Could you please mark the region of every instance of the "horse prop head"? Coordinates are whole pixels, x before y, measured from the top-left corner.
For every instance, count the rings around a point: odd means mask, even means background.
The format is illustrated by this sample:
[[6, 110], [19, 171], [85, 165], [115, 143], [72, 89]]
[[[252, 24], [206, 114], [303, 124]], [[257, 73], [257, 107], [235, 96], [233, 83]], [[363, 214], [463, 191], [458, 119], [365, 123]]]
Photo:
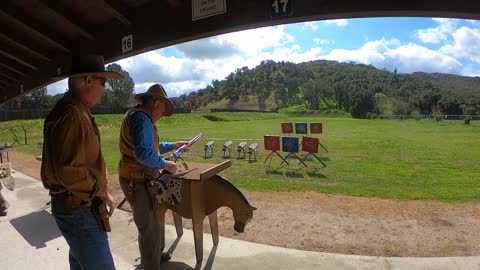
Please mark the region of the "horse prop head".
[[243, 233], [246, 225], [250, 222], [253, 217], [253, 211], [257, 209], [258, 208], [249, 205], [248, 206], [236, 211], [233, 211], [233, 214], [235, 222], [234, 226], [234, 230], [240, 233]]

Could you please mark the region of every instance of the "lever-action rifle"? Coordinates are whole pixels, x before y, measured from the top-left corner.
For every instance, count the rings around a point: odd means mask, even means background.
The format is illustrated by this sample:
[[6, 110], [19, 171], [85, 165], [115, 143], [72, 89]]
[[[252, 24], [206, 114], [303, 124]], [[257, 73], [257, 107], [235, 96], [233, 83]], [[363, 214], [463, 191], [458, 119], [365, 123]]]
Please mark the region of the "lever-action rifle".
[[[182, 164], [187, 171], [189, 169], [187, 165], [181, 156], [185, 151], [187, 147], [189, 147], [199, 140], [203, 137], [203, 133], [199, 133], [199, 134], [192, 138], [188, 143], [183, 145], [176, 150], [176, 151], [172, 153], [170, 157], [172, 161], [176, 161], [181, 160]], [[173, 174], [169, 172], [164, 169], [161, 174], [159, 178], [160, 180], [166, 184], [170, 182], [172, 175]]]
[[188, 166], [185, 163], [181, 157], [181, 156], [185, 151], [186, 148], [189, 147], [199, 140], [203, 137], [203, 133], [199, 133], [199, 134], [192, 138], [188, 143], [183, 145], [177, 149], [174, 153], [171, 154], [170, 158], [175, 162], [180, 159], [181, 160], [184, 167], [188, 170]]

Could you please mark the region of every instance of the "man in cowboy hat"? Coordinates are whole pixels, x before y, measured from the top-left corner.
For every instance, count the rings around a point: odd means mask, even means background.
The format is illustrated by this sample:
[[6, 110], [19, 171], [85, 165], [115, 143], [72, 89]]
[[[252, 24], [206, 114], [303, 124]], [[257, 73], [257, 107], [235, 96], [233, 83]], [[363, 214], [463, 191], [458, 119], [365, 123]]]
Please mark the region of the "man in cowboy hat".
[[102, 153], [99, 131], [91, 111], [92, 106], [99, 102], [104, 91], [107, 78], [122, 79], [122, 74], [105, 70], [103, 57], [96, 55], [86, 55], [79, 57], [74, 57], [68, 73], [58, 74], [58, 78], [68, 78], [68, 90], [45, 119], [44, 126], [44, 134], [43, 155], [41, 167], [41, 178], [44, 185], [52, 197], [52, 214], [62, 234], [70, 247], [69, 254], [70, 269], [115, 269], [106, 232], [101, 229], [93, 212], [92, 201], [101, 200], [109, 207], [109, 217], [113, 213], [114, 207], [113, 199], [107, 188], [108, 184], [106, 167]]
[[122, 122], [120, 137], [120, 150], [122, 155], [119, 165], [119, 180], [123, 191], [133, 211], [134, 219], [139, 234], [138, 239], [142, 265], [144, 270], [155, 270], [160, 268], [160, 262], [170, 260], [170, 254], [161, 252], [159, 237], [160, 237], [160, 225], [158, 217], [158, 208], [154, 205], [161, 201], [166, 201], [172, 194], [166, 186], [161, 186], [160, 195], [155, 197], [147, 190], [147, 185], [160, 176], [158, 171], [162, 169], [175, 174], [176, 168], [175, 162], [163, 159], [159, 154], [177, 149], [188, 142], [181, 141], [173, 143], [160, 142], [155, 123], [163, 116], [170, 116], [173, 112], [173, 106], [161, 84], [154, 84], [144, 93], [135, 95], [135, 99], [141, 104], [127, 111]]

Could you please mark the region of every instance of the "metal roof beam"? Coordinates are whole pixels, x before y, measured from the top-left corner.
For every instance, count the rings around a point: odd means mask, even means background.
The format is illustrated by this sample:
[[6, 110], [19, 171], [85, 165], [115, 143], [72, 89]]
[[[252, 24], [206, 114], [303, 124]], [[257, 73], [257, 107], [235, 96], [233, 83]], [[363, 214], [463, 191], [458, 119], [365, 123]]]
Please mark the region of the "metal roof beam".
[[7, 78], [14, 81], [19, 81], [19, 79], [20, 75], [3, 67], [0, 66], [0, 76], [6, 78]]
[[4, 49], [1, 43], [0, 45], [0, 55], [2, 55], [10, 59], [27, 67], [34, 70], [37, 70], [37, 67], [21, 59], [12, 52], [13, 51], [8, 50], [4, 50], [5, 48]]
[[0, 40], [4, 40], [14, 45], [13, 46], [17, 47], [21, 50], [23, 50], [36, 57], [46, 61], [50, 61], [51, 59], [44, 54], [25, 45], [23, 44], [27, 43], [29, 43], [19, 36], [12, 33], [5, 33], [9, 30], [3, 29], [2, 30], [3, 33], [0, 33]]
[[80, 18], [72, 12], [60, 4], [58, 0], [48, 0], [43, 3], [47, 8], [70, 23], [81, 35], [88, 39], [92, 41], [96, 39], [94, 35], [86, 29], [92, 28]]
[[[33, 32], [37, 35], [43, 40], [60, 49], [66, 52], [70, 52], [69, 51], [68, 47], [65, 42], [61, 41], [50, 32], [53, 32], [46, 29], [40, 29], [37, 22], [32, 21], [30, 16], [21, 11], [10, 8], [4, 3], [2, 3], [2, 10], [0, 10], [0, 16], [25, 28]], [[17, 18], [23, 18], [21, 20]], [[33, 27], [34, 24], [37, 27]]]
[[126, 25], [131, 25], [131, 21], [120, 12], [117, 10], [119, 10], [112, 1], [108, 3], [103, 0], [99, 0], [98, 2], [102, 7], [105, 11], [109, 13], [116, 18], [121, 22]]
[[0, 94], [0, 104], [4, 102], [24, 94], [28, 93], [52, 83], [57, 81], [60, 79], [52, 80], [50, 76], [54, 75], [58, 66], [67, 66], [70, 62], [70, 57], [67, 55], [58, 55], [50, 62], [46, 62], [40, 66], [36, 72], [29, 74], [21, 78], [21, 83], [17, 83], [11, 84], [3, 90]]
[[[0, 66], [5, 68], [22, 76], [25, 75], [25, 72], [20, 69], [22, 68], [18, 68], [18, 64], [14, 63], [13, 65], [11, 60], [5, 60], [5, 58], [4, 57], [0, 57]], [[5, 63], [10, 62], [8, 65]]]

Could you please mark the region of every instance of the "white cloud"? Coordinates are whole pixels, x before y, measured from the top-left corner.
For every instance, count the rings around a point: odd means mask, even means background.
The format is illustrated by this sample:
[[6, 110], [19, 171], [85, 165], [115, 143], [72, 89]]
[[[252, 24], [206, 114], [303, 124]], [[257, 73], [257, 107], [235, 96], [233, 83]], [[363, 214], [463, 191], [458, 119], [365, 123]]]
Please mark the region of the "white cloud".
[[[207, 87], [207, 83], [203, 81], [196, 81], [186, 80], [188, 81], [174, 82], [166, 83], [162, 84], [164, 87], [169, 97], [174, 97], [191, 92], [192, 89], [199, 89]], [[144, 83], [136, 84], [135, 87], [135, 92], [138, 93], [146, 92], [149, 87], [158, 82], [146, 82]]]
[[424, 43], [430, 43], [437, 44], [447, 39], [448, 35], [443, 31], [439, 28], [430, 28], [426, 29], [422, 29], [418, 30], [417, 35], [420, 40]]
[[183, 57], [166, 56], [162, 50], [148, 52], [128, 59], [118, 61], [117, 63], [121, 65], [124, 69], [128, 71], [130, 75], [137, 84], [148, 82], [160, 82], [162, 83], [177, 82], [188, 80], [200, 80], [205, 78], [204, 74], [196, 66], [196, 60]]
[[459, 20], [455, 19], [439, 18], [433, 18], [432, 20], [438, 24], [439, 26], [425, 29], [420, 29], [413, 35], [420, 39], [424, 43], [439, 44], [437, 43], [443, 42], [448, 40], [458, 24]]
[[[419, 38], [422, 42], [427, 43], [437, 44], [441, 43], [439, 53], [457, 58], [464, 58], [477, 63], [480, 63], [480, 30], [478, 27], [480, 26], [480, 22], [475, 20], [460, 20], [456, 19], [434, 18], [432, 20], [439, 24], [437, 27], [425, 29], [420, 29], [416, 32], [415, 36]], [[469, 25], [467, 26], [460, 26], [461, 23]]]
[[453, 39], [453, 43], [445, 45], [440, 48], [440, 51], [446, 54], [449, 54], [455, 57], [462, 58], [466, 58], [477, 63], [480, 63], [480, 29], [476, 28], [470, 28], [465, 26], [456, 30], [452, 35]]
[[313, 31], [317, 31], [319, 28], [319, 26], [317, 22], [304, 22], [302, 26], [302, 30], [309, 29], [311, 29]]
[[50, 95], [55, 95], [60, 93], [64, 93], [68, 87], [68, 80], [66, 79], [59, 81], [48, 86], [47, 87], [47, 93]]
[[313, 40], [315, 44], [322, 45], [334, 44], [334, 41], [333, 40], [323, 39], [318, 38], [314, 38]]
[[366, 43], [358, 49], [352, 50], [337, 49], [333, 50], [327, 55], [323, 56], [324, 59], [345, 62], [351, 61], [364, 64], [370, 64], [378, 68], [383, 69], [392, 70], [396, 68], [400, 73], [410, 73], [419, 71], [428, 72], [435, 72], [459, 74], [463, 72], [463, 65], [456, 59], [452, 57], [416, 44], [412, 43], [401, 45], [399, 41], [394, 39], [390, 40], [380, 39], [382, 40], [371, 41]]
[[163, 49], [146, 53], [116, 62], [128, 71], [136, 83], [135, 92], [145, 91], [154, 81], [164, 84], [168, 94], [172, 96], [176, 96], [203, 88], [214, 79], [223, 79], [236, 69], [245, 66], [252, 68], [258, 65], [262, 60], [288, 61], [296, 63], [318, 59], [322, 48], [311, 48], [302, 52], [301, 46], [295, 42], [294, 36], [286, 32], [284, 26], [268, 27], [216, 36], [186, 43], [171, 47], [171, 49], [179, 51], [177, 56], [167, 56], [167, 50]]
[[292, 44], [295, 40], [294, 36], [286, 32], [285, 31], [285, 26], [281, 25], [283, 26], [261, 28], [250, 30], [221, 35], [216, 37], [211, 37], [214, 39], [218, 39], [222, 42], [228, 42], [231, 44], [235, 44], [244, 55], [254, 55], [263, 50], [270, 48], [275, 48], [282, 47], [288, 44]]
[[346, 19], [336, 19], [332, 20], [326, 20], [325, 23], [328, 24], [333, 24], [340, 27], [344, 27], [348, 25], [348, 20]]

